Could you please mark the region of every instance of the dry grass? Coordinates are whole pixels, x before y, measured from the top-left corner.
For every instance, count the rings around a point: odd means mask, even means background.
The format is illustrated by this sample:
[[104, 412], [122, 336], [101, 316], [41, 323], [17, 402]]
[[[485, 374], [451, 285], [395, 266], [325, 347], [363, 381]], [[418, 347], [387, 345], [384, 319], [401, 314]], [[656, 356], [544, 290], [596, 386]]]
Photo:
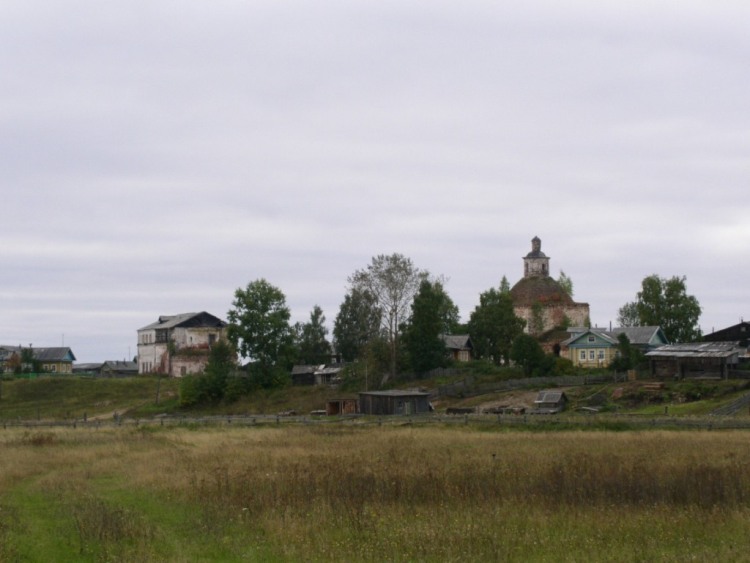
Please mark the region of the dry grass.
[[[0, 508], [0, 536], [7, 554], [33, 559], [39, 554], [29, 534], [53, 532], [44, 549], [56, 551], [57, 560], [255, 560], [360, 561], [541, 560], [632, 560], [677, 560], [740, 559], [750, 545], [750, 453], [745, 432], [547, 433], [479, 433], [469, 429], [403, 428], [266, 428], [131, 430], [58, 430], [35, 435], [11, 430], [0, 434]], [[47, 514], [33, 511], [33, 499], [50, 507]]]

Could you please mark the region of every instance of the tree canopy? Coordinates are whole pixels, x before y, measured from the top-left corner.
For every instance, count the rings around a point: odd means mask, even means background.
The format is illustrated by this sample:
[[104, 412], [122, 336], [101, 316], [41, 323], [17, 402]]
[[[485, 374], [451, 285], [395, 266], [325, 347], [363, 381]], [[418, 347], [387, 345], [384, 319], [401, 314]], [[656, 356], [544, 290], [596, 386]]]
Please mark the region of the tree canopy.
[[500, 290], [492, 288], [480, 294], [480, 303], [471, 314], [468, 325], [474, 347], [475, 356], [482, 358], [492, 359], [495, 364], [508, 363], [513, 342], [523, 331], [526, 322], [515, 315], [512, 298], [509, 292], [504, 290], [502, 283]]
[[565, 272], [561, 269], [557, 282], [567, 294], [569, 296], [572, 298], [574, 289], [573, 282], [571, 278], [565, 274]]
[[637, 293], [635, 301], [624, 305], [619, 311], [618, 320], [633, 323], [629, 326], [660, 326], [668, 340], [673, 343], [690, 342], [701, 338], [701, 331], [698, 323], [702, 311], [697, 298], [687, 293], [686, 286], [686, 278], [677, 276], [667, 279], [654, 274], [646, 277], [642, 282], [642, 289]]
[[398, 253], [388, 255], [380, 255], [373, 257], [371, 263], [364, 269], [356, 271], [348, 278], [351, 288], [371, 294], [380, 313], [380, 322], [389, 345], [390, 365], [389, 373], [391, 377], [396, 375], [401, 325], [407, 318], [412, 301], [418, 290], [421, 282], [429, 277], [429, 273], [416, 267], [410, 259]]
[[297, 354], [297, 360], [304, 364], [324, 364], [330, 362], [331, 346], [327, 339], [328, 330], [325, 324], [325, 316], [321, 308], [316, 304], [310, 314], [310, 320], [305, 323], [297, 323], [295, 326], [295, 331]]
[[412, 368], [419, 374], [445, 365], [447, 360], [443, 335], [453, 333], [459, 322], [459, 313], [458, 308], [453, 302], [445, 291], [441, 282], [435, 281], [423, 280], [411, 306], [411, 314], [405, 334], [405, 340]]
[[292, 331], [289, 323], [290, 315], [283, 292], [264, 279], [259, 279], [248, 284], [245, 289], [239, 288], [235, 291], [235, 297], [228, 315], [229, 324], [227, 332], [230, 341], [241, 356], [254, 362], [263, 370], [288, 361], [292, 343]]
[[365, 355], [367, 347], [380, 336], [381, 328], [381, 314], [374, 297], [369, 291], [356, 288], [352, 288], [345, 296], [334, 322], [333, 333], [335, 349], [341, 356], [343, 360], [348, 362], [353, 361]]
[[544, 365], [546, 357], [541, 346], [535, 338], [525, 333], [519, 335], [513, 342], [510, 357], [513, 361], [523, 369], [526, 375], [532, 375], [533, 372]]

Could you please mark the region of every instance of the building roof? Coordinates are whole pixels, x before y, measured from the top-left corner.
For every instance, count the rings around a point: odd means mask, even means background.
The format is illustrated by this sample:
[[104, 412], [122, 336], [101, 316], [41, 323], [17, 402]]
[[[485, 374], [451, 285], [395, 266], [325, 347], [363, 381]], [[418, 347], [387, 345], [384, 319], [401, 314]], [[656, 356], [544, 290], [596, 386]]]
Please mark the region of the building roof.
[[113, 361], [109, 360], [111, 361], [106, 361], [102, 364], [102, 368], [110, 370], [123, 372], [124, 371], [138, 371], [138, 366], [137, 362], [131, 361], [121, 361], [117, 360]]
[[[31, 347], [33, 354], [33, 358], [38, 361], [42, 361], [72, 362], [77, 359], [69, 347], [58, 347], [40, 348]], [[5, 359], [15, 353], [20, 355], [24, 347], [20, 346], [0, 346], [0, 359]]]
[[536, 404], [559, 403], [568, 399], [563, 391], [557, 390], [543, 390], [538, 393], [537, 397], [534, 402]]
[[650, 358], [729, 358], [740, 353], [737, 342], [699, 342], [697, 343], [689, 343], [665, 345], [647, 353], [646, 356]]
[[139, 329], [139, 331], [156, 329], [187, 328], [209, 327], [222, 328], [226, 326], [226, 322], [206, 312], [200, 312], [198, 313], [187, 313], [175, 315], [164, 315], [159, 317], [157, 321]]
[[400, 397], [428, 396], [430, 393], [416, 390], [382, 390], [380, 391], [367, 391], [358, 393], [361, 395], [379, 396]]
[[519, 306], [531, 306], [538, 302], [544, 304], [552, 304], [573, 305], [575, 302], [556, 280], [549, 276], [532, 276], [522, 278], [511, 288], [510, 292], [514, 305]]
[[710, 333], [702, 336], [704, 341], [730, 341], [741, 340], [744, 344], [750, 336], [750, 323], [743, 321], [735, 325], [716, 331]]
[[442, 338], [445, 344], [446, 348], [456, 350], [468, 350], [472, 348], [470, 337], [468, 334], [462, 335], [455, 335], [443, 334]]
[[619, 342], [618, 338], [620, 334], [625, 334], [631, 344], [638, 346], [643, 346], [663, 344], [667, 341], [660, 327], [656, 326], [644, 326], [642, 327], [619, 327], [610, 329], [588, 328], [575, 327], [568, 330], [572, 335], [571, 337], [561, 343], [561, 345], [570, 346], [583, 337], [589, 334], [593, 334], [599, 337], [606, 342], [612, 345], [617, 345]]

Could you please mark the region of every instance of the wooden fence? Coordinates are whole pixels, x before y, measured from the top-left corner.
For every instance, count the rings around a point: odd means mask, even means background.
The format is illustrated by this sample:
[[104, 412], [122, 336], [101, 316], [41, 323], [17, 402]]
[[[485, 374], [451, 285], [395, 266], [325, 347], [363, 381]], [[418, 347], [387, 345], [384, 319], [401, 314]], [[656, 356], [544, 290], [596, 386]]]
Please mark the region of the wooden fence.
[[656, 429], [690, 429], [699, 430], [750, 429], [750, 418], [737, 418], [729, 416], [711, 416], [691, 417], [631, 415], [601, 414], [571, 414], [549, 415], [515, 414], [465, 414], [455, 415], [441, 414], [375, 416], [356, 415], [336, 416], [296, 416], [262, 415], [188, 417], [163, 417], [147, 419], [67, 420], [56, 421], [46, 420], [2, 421], [2, 430], [21, 429], [40, 431], [44, 429], [63, 428], [85, 431], [124, 428], [184, 427], [189, 428], [204, 427], [209, 428], [293, 426], [306, 426], [319, 427], [335, 425], [364, 427], [381, 426], [479, 426], [487, 429], [496, 428], [533, 428], [542, 430], [569, 429], [625, 430]]

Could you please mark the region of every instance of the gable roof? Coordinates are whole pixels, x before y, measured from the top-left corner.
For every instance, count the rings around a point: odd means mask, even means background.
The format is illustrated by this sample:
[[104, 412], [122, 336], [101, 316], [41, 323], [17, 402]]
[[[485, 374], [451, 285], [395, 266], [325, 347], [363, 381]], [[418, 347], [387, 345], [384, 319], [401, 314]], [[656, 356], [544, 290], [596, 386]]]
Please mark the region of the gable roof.
[[[40, 348], [30, 347], [34, 360], [45, 362], [72, 362], [77, 359], [69, 347], [58, 347]], [[5, 359], [16, 353], [20, 355], [24, 348], [21, 346], [0, 346], [0, 359]]]
[[567, 397], [563, 391], [557, 390], [543, 390], [538, 393], [537, 397], [534, 402], [536, 404], [559, 403], [563, 401], [567, 401]]
[[742, 341], [744, 346], [750, 337], [750, 323], [743, 321], [735, 325], [704, 335], [703, 336], [703, 341]]
[[655, 343], [669, 343], [660, 326], [638, 326], [636, 327], [622, 327], [614, 328], [608, 333], [616, 337], [620, 334], [625, 334], [632, 345], [647, 345]]
[[591, 328], [582, 330], [578, 327], [571, 330], [572, 336], [560, 344], [566, 346], [570, 346], [574, 344], [584, 337], [590, 335], [594, 335], [598, 337], [608, 344], [615, 346], [619, 344], [618, 338], [620, 334], [625, 334], [632, 345], [639, 346], [643, 346], [662, 345], [668, 342], [661, 328], [657, 326], [643, 326], [639, 327], [617, 327], [610, 330], [595, 328]]
[[442, 338], [445, 344], [445, 347], [449, 349], [460, 350], [467, 350], [472, 349], [472, 345], [469, 334], [463, 335], [456, 335], [442, 334]]
[[139, 329], [139, 331], [156, 329], [187, 328], [209, 327], [220, 328], [227, 326], [226, 322], [204, 311], [197, 313], [187, 313], [175, 315], [163, 315], [159, 317], [157, 321]]

